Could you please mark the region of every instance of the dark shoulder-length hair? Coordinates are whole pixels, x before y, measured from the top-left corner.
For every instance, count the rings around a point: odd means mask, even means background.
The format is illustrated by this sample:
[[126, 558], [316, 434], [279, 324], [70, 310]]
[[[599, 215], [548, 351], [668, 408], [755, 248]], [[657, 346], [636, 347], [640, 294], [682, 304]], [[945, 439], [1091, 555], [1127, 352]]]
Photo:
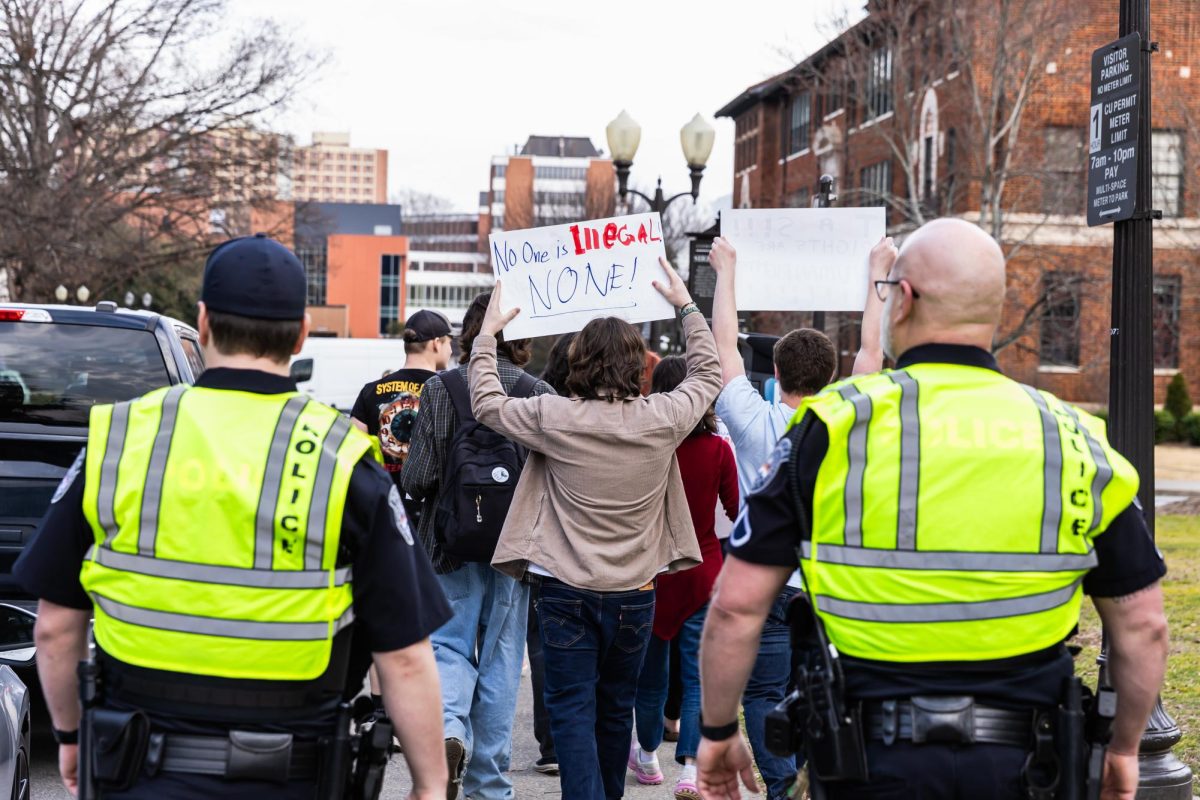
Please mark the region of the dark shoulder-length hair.
[[644, 362], [645, 345], [637, 329], [626, 321], [613, 317], [593, 319], [576, 336], [569, 349], [569, 370], [566, 382], [567, 393], [583, 399], [604, 399], [612, 401], [640, 397], [640, 380]]
[[569, 360], [570, 347], [576, 336], [576, 333], [567, 333], [558, 337], [548, 354], [546, 365], [540, 378], [553, 388], [558, 395], [563, 396], [567, 395], [566, 382], [570, 367]]
[[[651, 381], [651, 393], [663, 393], [672, 391], [680, 385], [686, 376], [687, 372], [686, 361], [684, 357], [675, 355], [664, 358], [654, 369]], [[715, 434], [718, 430], [714, 405], [710, 406], [705, 412], [697, 426], [689, 436], [693, 436], [705, 433], [711, 433]]]
[[[476, 296], [464, 316], [460, 338], [460, 363], [465, 364], [469, 362], [473, 343], [480, 332], [484, 316], [491, 297], [491, 291]], [[505, 339], [502, 331], [497, 336], [497, 353], [505, 355], [516, 367], [524, 367], [532, 356], [531, 339], [523, 339], [510, 342]]]

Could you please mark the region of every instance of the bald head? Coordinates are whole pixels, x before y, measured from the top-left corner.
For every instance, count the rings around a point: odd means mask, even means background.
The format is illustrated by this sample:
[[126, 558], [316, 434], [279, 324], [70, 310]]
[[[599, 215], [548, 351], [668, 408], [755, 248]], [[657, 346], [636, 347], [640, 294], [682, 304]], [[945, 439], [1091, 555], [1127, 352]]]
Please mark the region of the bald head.
[[959, 219], [945, 218], [928, 223], [906, 238], [890, 277], [908, 282], [909, 287], [891, 292], [884, 321], [895, 349], [902, 352], [910, 347], [930, 342], [972, 344], [989, 349], [1002, 315], [1006, 288], [1004, 255], [994, 239], [977, 226]]

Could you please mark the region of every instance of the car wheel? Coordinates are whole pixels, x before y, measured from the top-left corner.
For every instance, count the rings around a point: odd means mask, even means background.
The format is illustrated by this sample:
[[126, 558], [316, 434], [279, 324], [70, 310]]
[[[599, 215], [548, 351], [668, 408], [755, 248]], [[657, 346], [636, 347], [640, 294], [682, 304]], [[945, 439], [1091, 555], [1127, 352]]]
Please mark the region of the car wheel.
[[24, 746], [18, 751], [11, 794], [12, 800], [30, 800], [31, 794], [28, 751]]

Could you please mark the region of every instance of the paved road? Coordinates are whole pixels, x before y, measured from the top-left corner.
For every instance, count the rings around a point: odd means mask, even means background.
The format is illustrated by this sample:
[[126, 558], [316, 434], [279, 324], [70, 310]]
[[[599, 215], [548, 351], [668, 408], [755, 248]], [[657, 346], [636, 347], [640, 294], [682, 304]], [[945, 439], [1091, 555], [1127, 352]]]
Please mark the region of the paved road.
[[[527, 676], [522, 679], [521, 693], [514, 729], [514, 741], [512, 765], [512, 777], [517, 798], [560, 798], [558, 778], [538, 774], [530, 768], [538, 756], [537, 744], [533, 736], [532, 709], [532, 697]], [[57, 773], [56, 748], [52, 740], [47, 736], [37, 738], [33, 743], [33, 800], [69, 800], [70, 796], [60, 784]], [[673, 743], [664, 743], [659, 755], [666, 777], [664, 787], [642, 787], [637, 785], [631, 774], [627, 776], [626, 797], [632, 800], [647, 800], [668, 798], [679, 768], [673, 761]], [[385, 800], [404, 800], [410, 785], [402, 757], [397, 757], [393, 760], [384, 794]]]

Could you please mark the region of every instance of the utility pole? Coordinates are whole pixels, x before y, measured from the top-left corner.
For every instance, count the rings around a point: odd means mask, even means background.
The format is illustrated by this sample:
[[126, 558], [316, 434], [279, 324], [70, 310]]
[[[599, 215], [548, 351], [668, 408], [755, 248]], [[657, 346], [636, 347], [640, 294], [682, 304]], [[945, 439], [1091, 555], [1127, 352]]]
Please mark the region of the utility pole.
[[[1112, 445], [1133, 463], [1141, 478], [1139, 497], [1152, 535], [1154, 531], [1154, 393], [1152, 324], [1153, 220], [1162, 214], [1153, 210], [1151, 143], [1151, 55], [1158, 47], [1150, 38], [1150, 0], [1120, 0], [1119, 37], [1140, 33], [1140, 75], [1135, 206], [1132, 218], [1115, 223], [1113, 269], [1109, 407]], [[1180, 729], [1161, 704], [1161, 697], [1153, 712], [1141, 744], [1139, 800], [1192, 800], [1192, 772], [1170, 750], [1181, 739]]]
[[[835, 192], [835, 181], [831, 175], [823, 174], [819, 181], [819, 192], [812, 200], [812, 207], [817, 208], [830, 208], [837, 199]], [[824, 334], [826, 318], [824, 311], [815, 311], [812, 316], [812, 327]]]

